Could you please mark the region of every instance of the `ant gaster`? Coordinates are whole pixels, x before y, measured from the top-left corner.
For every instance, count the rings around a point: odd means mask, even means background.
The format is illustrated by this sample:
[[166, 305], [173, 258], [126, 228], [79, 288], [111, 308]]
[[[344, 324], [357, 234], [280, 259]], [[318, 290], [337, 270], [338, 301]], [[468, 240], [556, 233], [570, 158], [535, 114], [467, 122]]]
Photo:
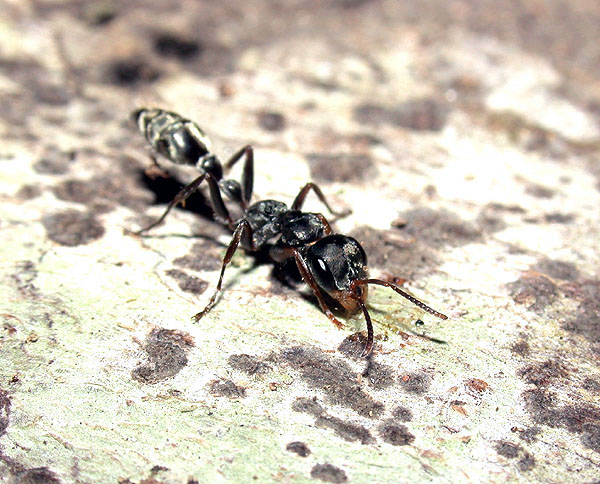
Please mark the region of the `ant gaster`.
[[[181, 190], [169, 204], [163, 214], [155, 221], [132, 234], [139, 235], [160, 224], [166, 217], [173, 207], [180, 203], [184, 203], [200, 186], [209, 173], [218, 182], [220, 188], [229, 199], [239, 204], [243, 209], [247, 208], [252, 190], [253, 175], [244, 177], [247, 183], [242, 186], [235, 180], [223, 178], [223, 174], [236, 164], [241, 158], [245, 157], [244, 169], [245, 173], [253, 169], [253, 150], [251, 146], [245, 146], [235, 153], [223, 166], [217, 157], [211, 153], [211, 145], [210, 140], [198, 125], [176, 113], [160, 109], [141, 108], [132, 113], [132, 118], [137, 124], [139, 129], [155, 152], [161, 155], [174, 164], [194, 166], [200, 173], [192, 182], [185, 186]], [[157, 165], [156, 159], [152, 156], [153, 163]]]
[[[233, 231], [232, 239], [225, 253], [217, 286], [205, 308], [192, 318], [197, 322], [211, 310], [220, 294], [225, 270], [240, 244], [245, 250], [253, 252], [268, 247], [270, 256], [277, 264], [293, 258], [302, 278], [311, 289], [324, 313], [339, 328], [343, 327], [326, 303], [323, 292], [339, 303], [350, 315], [362, 310], [367, 323], [367, 340], [361, 356], [368, 356], [372, 352], [374, 335], [371, 319], [366, 306], [368, 284], [389, 287], [425, 311], [442, 319], [448, 319], [445, 315], [433, 309], [392, 283], [368, 277], [367, 256], [357, 239], [341, 234], [334, 234], [325, 216], [319, 213], [302, 212], [302, 206], [311, 189], [332, 214], [341, 216], [350, 213], [334, 211], [317, 185], [309, 182], [302, 188], [289, 209], [285, 203], [275, 200], [263, 200], [250, 205], [253, 183], [253, 152], [250, 146], [243, 147], [225, 165], [226, 171], [245, 155], [241, 184], [222, 178], [224, 171], [218, 159], [210, 153], [208, 138], [196, 124], [174, 113], [157, 109], [142, 109], [134, 113], [140, 128], [153, 148], [172, 162], [195, 165], [202, 174], [182, 189], [159, 219], [136, 233], [141, 233], [159, 224], [176, 204], [183, 201], [206, 180], [209, 186], [210, 198], [216, 216]], [[243, 216], [233, 219], [221, 196], [221, 190], [243, 210]]]

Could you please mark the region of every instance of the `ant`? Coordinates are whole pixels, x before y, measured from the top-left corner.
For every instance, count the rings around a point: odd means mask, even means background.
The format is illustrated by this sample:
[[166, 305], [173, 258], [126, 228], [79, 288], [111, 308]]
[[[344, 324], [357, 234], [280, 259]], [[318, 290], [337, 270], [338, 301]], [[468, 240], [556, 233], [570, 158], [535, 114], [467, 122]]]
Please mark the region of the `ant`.
[[[277, 264], [293, 259], [302, 278], [312, 290], [322, 310], [337, 328], [343, 328], [343, 323], [336, 318], [327, 304], [323, 292], [342, 306], [349, 315], [362, 310], [367, 326], [367, 340], [361, 356], [368, 357], [373, 350], [374, 330], [366, 305], [369, 284], [388, 287], [428, 313], [445, 320], [447, 316], [431, 308], [393, 283], [368, 277], [367, 256], [359, 242], [350, 236], [334, 233], [324, 214], [301, 211], [308, 194], [313, 191], [331, 214], [338, 216], [348, 215], [350, 211], [336, 211], [332, 209], [318, 185], [309, 182], [300, 191], [289, 208], [284, 202], [267, 199], [249, 205], [252, 194], [254, 173], [252, 147], [246, 146], [236, 153], [225, 165], [226, 171], [245, 155], [241, 184], [233, 180], [223, 180], [223, 169], [218, 159], [210, 153], [208, 138], [196, 124], [174, 113], [157, 109], [141, 109], [134, 113], [140, 128], [153, 148], [174, 163], [195, 165], [201, 174], [178, 194], [161, 217], [155, 222], [135, 233], [139, 234], [161, 223], [171, 208], [188, 197], [205, 179], [208, 184], [211, 202], [217, 219], [225, 224], [233, 233], [222, 262], [218, 283], [206, 307], [192, 318], [196, 323], [212, 309], [221, 291], [225, 270], [240, 245], [247, 251], [255, 252], [268, 247], [270, 258]], [[241, 207], [243, 215], [234, 221], [224, 202], [220, 191]]]
[[[239, 204], [243, 210], [247, 208], [252, 190], [253, 174], [248, 171], [253, 169], [253, 150], [251, 146], [245, 146], [235, 153], [223, 166], [217, 157], [211, 153], [211, 141], [198, 125], [176, 113], [156, 108], [142, 108], [132, 112], [132, 118], [154, 151], [174, 164], [194, 166], [201, 174], [191, 182], [183, 187], [167, 207], [164, 213], [155, 221], [137, 231], [129, 232], [133, 235], [140, 235], [163, 222], [166, 217], [173, 207], [180, 203], [184, 204], [186, 200], [198, 189], [209, 173], [219, 184], [219, 186], [229, 199]], [[223, 178], [223, 174], [233, 167], [243, 157], [245, 157], [244, 170], [246, 183], [242, 186], [235, 180]], [[150, 155], [154, 165], [158, 165], [155, 157]]]

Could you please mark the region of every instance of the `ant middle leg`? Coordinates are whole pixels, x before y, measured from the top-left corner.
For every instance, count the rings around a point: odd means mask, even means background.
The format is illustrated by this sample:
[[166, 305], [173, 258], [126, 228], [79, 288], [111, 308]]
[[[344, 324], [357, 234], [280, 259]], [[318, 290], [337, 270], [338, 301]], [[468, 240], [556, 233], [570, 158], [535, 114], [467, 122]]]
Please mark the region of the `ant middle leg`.
[[243, 236], [247, 237], [247, 239], [252, 240], [252, 228], [247, 220], [242, 220], [237, 226], [233, 234], [232, 239], [228, 247], [222, 263], [220, 275], [217, 286], [208, 303], [204, 309], [192, 317], [192, 318], [196, 323], [209, 312], [215, 304], [216, 300], [222, 289], [222, 283], [226, 267], [230, 262], [238, 247]]
[[327, 201], [324, 195], [319, 186], [312, 182], [309, 182], [302, 188], [296, 197], [292, 205], [292, 210], [301, 210], [301, 209], [307, 196], [311, 189], [315, 192], [319, 199], [333, 215], [339, 216], [341, 217], [349, 215], [352, 211], [348, 209], [340, 211], [333, 210]]
[[180, 203], [184, 204], [186, 199], [190, 197], [195, 192], [206, 177], [206, 173], [203, 173], [182, 189], [169, 204], [164, 212], [157, 220], [137, 231], [132, 231], [126, 230], [126, 233], [129, 233], [133, 235], [140, 235], [163, 222], [166, 217], [173, 207]]

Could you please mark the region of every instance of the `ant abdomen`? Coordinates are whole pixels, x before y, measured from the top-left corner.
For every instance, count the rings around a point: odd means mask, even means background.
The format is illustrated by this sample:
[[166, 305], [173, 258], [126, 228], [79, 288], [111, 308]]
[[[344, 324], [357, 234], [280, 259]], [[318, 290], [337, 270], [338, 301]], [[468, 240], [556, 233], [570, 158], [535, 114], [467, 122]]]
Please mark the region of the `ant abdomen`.
[[[194, 165], [201, 159], [210, 152], [210, 140], [197, 124], [176, 113], [159, 109], [143, 109], [136, 110], [133, 115], [140, 130], [154, 150], [175, 164]], [[221, 178], [214, 173], [216, 178]], [[220, 164], [218, 168], [222, 171]]]

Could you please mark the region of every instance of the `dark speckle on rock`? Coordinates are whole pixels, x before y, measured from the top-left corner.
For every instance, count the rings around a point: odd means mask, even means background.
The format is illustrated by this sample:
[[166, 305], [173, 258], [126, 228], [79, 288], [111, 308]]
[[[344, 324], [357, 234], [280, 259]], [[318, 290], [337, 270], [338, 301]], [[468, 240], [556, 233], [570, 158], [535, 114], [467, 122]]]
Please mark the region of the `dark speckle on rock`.
[[4, 390], [0, 389], [0, 437], [3, 435], [8, 427], [10, 419], [10, 410], [11, 402], [8, 393]]
[[525, 305], [531, 311], [538, 313], [543, 313], [544, 309], [555, 301], [558, 296], [558, 288], [551, 280], [538, 273], [532, 272], [523, 274], [519, 279], [507, 285], [509, 292], [515, 303]]
[[93, 26], [98, 27], [107, 25], [114, 20], [118, 13], [115, 5], [108, 2], [100, 2], [96, 3], [88, 4], [83, 7], [83, 11], [80, 13], [80, 17], [86, 22]]
[[524, 430], [519, 434], [519, 438], [525, 442], [529, 443], [533, 443], [537, 440], [537, 436], [540, 432], [540, 429], [537, 427], [532, 427]]
[[555, 190], [541, 185], [535, 184], [528, 184], [526, 187], [525, 192], [530, 195], [537, 198], [544, 198], [546, 199], [553, 198], [556, 194]]
[[38, 467], [36, 468], [27, 469], [16, 473], [14, 482], [18, 484], [59, 484], [62, 482], [55, 473], [46, 467]]
[[292, 410], [299, 412], [307, 413], [314, 416], [318, 416], [324, 413], [326, 411], [321, 404], [317, 401], [316, 397], [311, 398], [305, 397], [298, 397], [292, 405]]
[[537, 385], [538, 386], [547, 386], [557, 380], [568, 378], [569, 373], [561, 361], [556, 358], [552, 358], [540, 363], [534, 363], [525, 366], [518, 371], [518, 375], [528, 383]]
[[354, 111], [354, 119], [358, 122], [362, 124], [378, 125], [383, 124], [390, 124], [416, 131], [439, 131], [445, 126], [449, 112], [448, 105], [432, 98], [423, 98], [408, 101], [395, 107], [387, 107], [375, 104], [363, 104], [356, 107]]
[[409, 393], [421, 395], [427, 392], [430, 386], [432, 379], [428, 374], [421, 372], [415, 372], [411, 373], [405, 374], [400, 377], [400, 387], [405, 391]]
[[41, 195], [42, 191], [38, 185], [28, 184], [24, 184], [15, 194], [16, 197], [22, 200], [30, 200], [37, 197]]
[[374, 361], [371, 359], [367, 361], [367, 365], [362, 375], [373, 388], [378, 389], [384, 389], [392, 386], [395, 382], [396, 373], [390, 366]]
[[583, 445], [600, 454], [600, 407], [592, 406], [586, 403], [571, 402], [563, 405], [559, 404], [557, 396], [543, 387], [539, 387], [523, 392], [522, 396], [525, 403], [525, 407], [536, 423], [556, 427], [564, 428], [570, 432], [578, 434]]
[[54, 147], [50, 147], [46, 149], [44, 154], [40, 160], [33, 164], [33, 168], [38, 174], [57, 175], [66, 173], [69, 168], [69, 164], [73, 161], [75, 154], [72, 152], [64, 152]]
[[104, 228], [96, 216], [90, 213], [73, 210], [65, 210], [65, 211], [50, 215], [47, 215], [42, 218], [42, 223], [46, 231], [48, 238], [57, 243], [66, 246], [74, 246], [87, 244], [103, 236], [105, 232]]
[[408, 428], [404, 425], [395, 423], [394, 421], [387, 421], [380, 425], [378, 430], [381, 437], [385, 442], [394, 445], [399, 446], [411, 444], [415, 439], [414, 435], [409, 432]]
[[495, 445], [496, 452], [506, 458], [513, 459], [517, 457], [522, 449], [520, 445], [505, 441], [498, 441]]
[[600, 394], [600, 380], [589, 377], [584, 378], [584, 379], [582, 383], [582, 387], [586, 390], [597, 394]]
[[188, 333], [178, 330], [159, 328], [154, 328], [151, 332], [146, 340], [144, 348], [146, 355], [146, 361], [138, 365], [132, 372], [132, 378], [142, 383], [151, 384], [159, 382], [174, 376], [188, 364], [187, 353], [194, 345], [193, 339]]
[[377, 169], [375, 164], [369, 155], [345, 154], [322, 154], [315, 153], [307, 155], [311, 176], [311, 178], [318, 182], [327, 182], [366, 183], [377, 176]]
[[268, 372], [270, 369], [269, 365], [257, 357], [246, 354], [234, 354], [229, 356], [228, 363], [232, 368], [239, 370], [249, 375], [263, 374]]
[[600, 324], [598, 324], [598, 316], [600, 313], [600, 280], [591, 279], [570, 283], [565, 289], [565, 294], [579, 303], [574, 315], [570, 315], [564, 318], [561, 324], [564, 329], [575, 334], [582, 336], [591, 343], [596, 354], [600, 354]]
[[71, 180], [66, 180], [54, 187], [53, 192], [57, 198], [62, 200], [85, 204], [90, 202], [96, 195], [93, 183], [84, 180], [70, 179]]
[[215, 271], [221, 268], [221, 259], [219, 256], [219, 250], [217, 245], [209, 242], [198, 242], [193, 245], [187, 255], [172, 260], [174, 265], [195, 271], [201, 272], [204, 271]]
[[530, 351], [530, 347], [528, 342], [523, 339], [516, 341], [510, 348], [511, 351], [515, 354], [521, 356], [526, 356], [528, 355]]
[[352, 334], [348, 336], [342, 341], [338, 347], [338, 351], [346, 356], [358, 359], [361, 358], [360, 356], [365, 346], [367, 339], [365, 335], [361, 332], [357, 332]]
[[359, 424], [345, 421], [337, 417], [325, 414], [322, 414], [317, 417], [315, 421], [315, 425], [320, 428], [329, 428], [345, 440], [353, 442], [357, 441], [363, 444], [369, 444], [375, 442], [368, 429]]
[[393, 410], [392, 414], [394, 418], [400, 421], [404, 422], [411, 421], [413, 417], [412, 412], [409, 408], [402, 406], [398, 406]]
[[107, 67], [105, 78], [110, 83], [125, 87], [152, 82], [156, 80], [160, 77], [160, 73], [153, 67], [149, 64], [137, 58], [112, 61]]
[[369, 3], [373, 1], [374, 0], [336, 0], [336, 4], [345, 9], [352, 9], [360, 7]]
[[524, 453], [526, 454], [519, 460], [517, 466], [518, 464], [519, 469], [521, 472], [525, 472], [531, 470], [534, 466], [535, 468], [535, 460], [533, 456], [528, 453]]
[[222, 396], [230, 398], [244, 398], [246, 395], [246, 390], [245, 388], [234, 383], [233, 381], [225, 379], [226, 380], [214, 380], [208, 383], [207, 388], [210, 393], [215, 396]]
[[348, 479], [345, 471], [331, 464], [325, 463], [327, 464], [316, 464], [311, 470], [311, 477], [314, 479], [318, 479], [323, 481], [332, 483], [337, 484], [346, 483]]
[[273, 111], [267, 110], [263, 110], [258, 113], [258, 122], [261, 128], [267, 131], [277, 132], [283, 130], [286, 126], [286, 120], [283, 114]]
[[166, 271], [166, 274], [176, 280], [180, 289], [183, 291], [198, 295], [204, 293], [208, 286], [208, 282], [198, 277], [186, 274], [185, 272], [177, 269], [173, 269]]
[[577, 279], [579, 276], [579, 271], [573, 263], [545, 258], [537, 263], [533, 268], [535, 270], [551, 277], [551, 278], [571, 281]]
[[481, 230], [472, 223], [460, 219], [457, 215], [445, 210], [435, 210], [428, 208], [417, 208], [400, 214], [400, 217], [406, 220], [406, 224], [399, 230], [400, 232], [414, 237], [421, 243], [437, 248], [448, 246], [458, 247], [471, 242], [475, 242], [483, 240]]
[[544, 215], [544, 221], [548, 223], [569, 224], [577, 217], [573, 214], [567, 213], [553, 212]]
[[594, 450], [600, 454], [600, 422], [596, 422], [583, 425], [581, 439], [582, 444], [586, 447]]
[[388, 272], [401, 271], [402, 277], [417, 278], [429, 272], [441, 263], [438, 254], [438, 250], [446, 246], [457, 247], [473, 242], [478, 242], [483, 240], [482, 230], [470, 222], [464, 221], [452, 213], [445, 210], [435, 210], [428, 208], [417, 208], [400, 214], [399, 219], [403, 222], [392, 230], [378, 230], [365, 226], [359, 227], [348, 233], [362, 244], [368, 256], [369, 266], [384, 268]]
[[87, 205], [92, 212], [99, 213], [104, 213], [114, 209], [115, 202], [139, 211], [145, 204], [148, 196], [138, 188], [117, 166], [114, 175], [105, 177], [99, 176], [89, 180], [75, 179], [64, 180], [53, 188], [53, 193], [58, 199]]
[[307, 445], [303, 442], [298, 441], [294, 441], [286, 445], [286, 450], [287, 450], [300, 456], [301, 457], [306, 457], [310, 455], [311, 451]]
[[357, 381], [357, 375], [351, 370], [349, 365], [344, 360], [332, 357], [314, 348], [294, 347], [282, 350], [280, 359], [299, 372], [310, 387], [317, 388], [323, 392], [331, 403], [352, 409], [363, 417], [376, 418], [382, 414], [384, 407], [382, 403], [376, 401], [360, 387]]
[[166, 32], [160, 32], [162, 33], [157, 33], [154, 39], [154, 49], [156, 53], [163, 57], [171, 57], [183, 61], [188, 60], [198, 55], [202, 52], [202, 47], [197, 41], [183, 37], [178, 34]]
[[440, 263], [437, 253], [420, 242], [389, 230], [380, 230], [365, 226], [360, 226], [348, 234], [358, 240], [364, 248], [368, 258], [368, 264], [370, 268], [380, 268], [392, 273], [399, 271], [402, 277], [415, 278], [430, 271]]

